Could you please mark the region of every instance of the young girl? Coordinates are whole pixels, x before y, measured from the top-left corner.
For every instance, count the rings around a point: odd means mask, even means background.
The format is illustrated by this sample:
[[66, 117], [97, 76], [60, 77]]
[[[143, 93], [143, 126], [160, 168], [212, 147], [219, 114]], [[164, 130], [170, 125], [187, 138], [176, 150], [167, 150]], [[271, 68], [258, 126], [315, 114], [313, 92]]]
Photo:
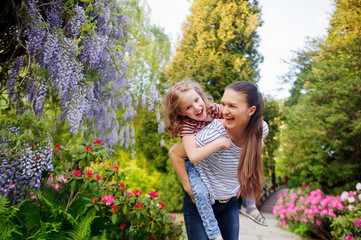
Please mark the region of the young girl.
[[[180, 134], [186, 152], [188, 157], [185, 164], [195, 200], [196, 205], [209, 239], [222, 239], [218, 224], [215, 218], [209, 197], [208, 189], [203, 182], [198, 172], [193, 164], [198, 162], [205, 158], [218, 149], [226, 149], [230, 147], [230, 142], [228, 138], [224, 137], [217, 139], [202, 147], [197, 148], [195, 140], [195, 134], [214, 120], [222, 117], [220, 106], [213, 103], [211, 96], [205, 93], [200, 84], [190, 80], [186, 80], [176, 84], [166, 96], [164, 101], [165, 111], [164, 116], [166, 124], [166, 131], [172, 136], [176, 136]], [[249, 202], [243, 201], [248, 206], [242, 206], [242, 213], [254, 220], [258, 220], [260, 224], [265, 225], [262, 217], [255, 206], [254, 200], [250, 199]]]

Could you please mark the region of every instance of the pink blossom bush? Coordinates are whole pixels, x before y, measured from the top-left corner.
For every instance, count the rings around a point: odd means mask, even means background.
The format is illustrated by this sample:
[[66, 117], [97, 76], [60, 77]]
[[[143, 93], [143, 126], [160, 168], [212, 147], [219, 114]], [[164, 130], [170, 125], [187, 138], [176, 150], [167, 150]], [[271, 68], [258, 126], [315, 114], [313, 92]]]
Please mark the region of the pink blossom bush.
[[[273, 213], [279, 221], [279, 225], [283, 227], [289, 226], [291, 229], [298, 225], [305, 225], [313, 233], [319, 237], [325, 239], [333, 239], [334, 237], [346, 239], [346, 230], [341, 236], [336, 228], [340, 225], [340, 222], [345, 221], [344, 216], [351, 213], [355, 213], [361, 214], [360, 203], [358, 196], [360, 194], [361, 184], [356, 185], [356, 191], [345, 191], [339, 196], [326, 195], [319, 189], [311, 191], [309, 186], [304, 183], [302, 186], [288, 193], [278, 195], [278, 200], [273, 209]], [[361, 220], [357, 214], [352, 214], [347, 221], [352, 220], [348, 227], [343, 226], [342, 228], [359, 228], [356, 226], [361, 226]], [[355, 231], [350, 231], [350, 237], [358, 237], [357, 240], [361, 235], [361, 229]], [[359, 235], [354, 233], [358, 231]]]

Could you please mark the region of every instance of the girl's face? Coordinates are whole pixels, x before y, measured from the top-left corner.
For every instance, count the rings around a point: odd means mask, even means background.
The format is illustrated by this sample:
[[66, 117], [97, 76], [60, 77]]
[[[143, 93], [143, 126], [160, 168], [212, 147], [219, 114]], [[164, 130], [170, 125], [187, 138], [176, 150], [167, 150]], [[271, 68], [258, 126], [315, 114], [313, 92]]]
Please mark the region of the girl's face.
[[192, 119], [199, 121], [203, 121], [206, 119], [207, 115], [205, 103], [201, 97], [194, 89], [190, 89], [190, 90], [181, 93], [180, 96], [180, 102], [179, 106], [180, 110], [180, 114], [183, 116], [187, 116]]
[[246, 95], [244, 93], [235, 91], [236, 90], [228, 89], [224, 92], [224, 94], [221, 101], [222, 105], [222, 112], [226, 125], [227, 129], [238, 129], [236, 128], [244, 129], [247, 125], [251, 117], [254, 113], [257, 107], [253, 106], [249, 107], [247, 101]]

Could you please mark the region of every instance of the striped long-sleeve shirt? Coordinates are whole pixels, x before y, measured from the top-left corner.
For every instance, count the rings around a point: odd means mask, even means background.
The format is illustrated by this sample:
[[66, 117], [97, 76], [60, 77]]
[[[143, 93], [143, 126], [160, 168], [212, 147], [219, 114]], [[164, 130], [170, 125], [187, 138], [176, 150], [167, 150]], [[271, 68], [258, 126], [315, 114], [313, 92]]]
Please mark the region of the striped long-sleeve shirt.
[[[228, 199], [235, 196], [240, 186], [238, 182], [237, 173], [237, 169], [241, 152], [241, 148], [238, 147], [231, 142], [230, 148], [226, 150], [220, 149], [214, 152], [206, 158], [194, 165], [200, 174], [209, 191], [212, 204], [217, 200], [221, 200]], [[219, 120], [215, 119], [212, 123], [205, 127], [196, 134], [196, 142], [198, 147], [202, 147], [220, 137], [228, 137], [226, 130]], [[267, 135], [269, 130], [266, 122], [263, 122], [263, 140]]]

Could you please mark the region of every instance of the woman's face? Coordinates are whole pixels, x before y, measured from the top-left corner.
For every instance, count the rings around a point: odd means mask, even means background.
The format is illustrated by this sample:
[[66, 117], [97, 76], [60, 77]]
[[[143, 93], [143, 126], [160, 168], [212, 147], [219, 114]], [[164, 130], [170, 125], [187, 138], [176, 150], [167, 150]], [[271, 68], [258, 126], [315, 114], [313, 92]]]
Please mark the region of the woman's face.
[[201, 97], [194, 89], [191, 89], [187, 91], [182, 93], [181, 92], [180, 98], [181, 98], [179, 107], [180, 109], [180, 114], [183, 116], [187, 116], [192, 119], [199, 121], [203, 121], [206, 119], [207, 115], [205, 103]]
[[222, 105], [222, 111], [226, 126], [229, 129], [236, 129], [240, 127], [242, 129], [246, 127], [252, 115], [255, 111], [257, 107], [253, 106], [249, 107], [247, 101], [246, 95], [244, 93], [236, 91], [231, 89], [227, 89], [224, 93], [221, 101]]

